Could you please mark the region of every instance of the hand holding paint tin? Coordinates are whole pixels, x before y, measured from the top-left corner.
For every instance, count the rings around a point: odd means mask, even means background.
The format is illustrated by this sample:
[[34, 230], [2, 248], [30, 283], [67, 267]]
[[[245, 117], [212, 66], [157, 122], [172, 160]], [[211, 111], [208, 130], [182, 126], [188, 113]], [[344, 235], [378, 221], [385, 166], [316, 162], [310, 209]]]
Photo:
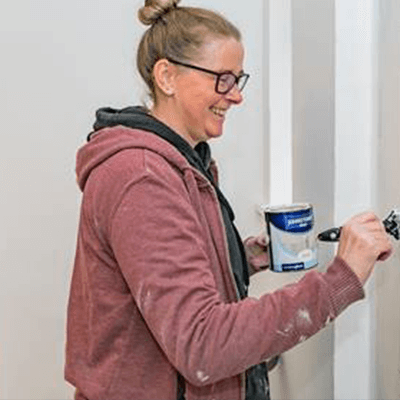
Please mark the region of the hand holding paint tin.
[[383, 261], [389, 258], [394, 250], [391, 242], [380, 219], [373, 212], [366, 212], [352, 217], [341, 229], [340, 240], [337, 255], [345, 261], [359, 278], [362, 284], [366, 282], [372, 271], [374, 266], [377, 261]]
[[267, 232], [270, 238], [269, 252], [271, 265], [270, 269], [275, 272], [298, 271], [312, 268], [318, 266], [317, 255], [317, 247], [314, 230], [314, 216], [311, 204], [292, 204], [294, 205], [282, 206], [264, 207], [264, 213], [266, 224]]
[[244, 243], [247, 259], [249, 263], [250, 271], [249, 269], [250, 275], [252, 275], [257, 272], [268, 269], [270, 263], [269, 258], [268, 250], [269, 244], [269, 238], [265, 231], [259, 235], [246, 239]]

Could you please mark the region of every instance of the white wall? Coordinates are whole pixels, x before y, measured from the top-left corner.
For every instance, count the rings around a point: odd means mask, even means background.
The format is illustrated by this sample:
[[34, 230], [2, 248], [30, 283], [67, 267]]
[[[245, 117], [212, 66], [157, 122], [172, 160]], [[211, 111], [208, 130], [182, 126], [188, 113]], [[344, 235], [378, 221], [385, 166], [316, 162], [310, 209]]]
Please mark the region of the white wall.
[[264, 51], [269, 55], [265, 63], [268, 67], [268, 85], [264, 88], [269, 97], [268, 102], [264, 104], [264, 108], [269, 114], [268, 136], [269, 140], [266, 155], [269, 165], [269, 194], [268, 203], [274, 205], [290, 204], [293, 200], [293, 148], [292, 132], [293, 122], [292, 113], [293, 109], [292, 100], [293, 76], [293, 37], [292, 0], [270, 0], [268, 4], [269, 11], [265, 19], [266, 26], [264, 30], [265, 42]]
[[47, 0], [23, 0], [16, 2], [0, 2], [1, 101], [2, 141], [0, 148], [0, 180], [1, 184], [0, 219], [1, 301], [0, 305], [1, 321], [0, 338], [1, 354], [0, 377], [1, 397], [7, 399], [64, 399], [69, 395], [63, 380], [65, 309], [75, 242], [79, 195], [75, 182], [74, 166], [75, 150], [84, 140], [91, 127], [94, 109], [103, 104], [124, 104], [137, 95], [131, 74], [131, 43], [138, 34], [133, 25], [134, 17], [132, 3], [123, 1], [63, 2]]
[[[0, 65], [1, 81], [0, 111], [2, 126], [0, 153], [0, 265], [1, 293], [0, 314], [0, 398], [5, 399], [65, 399], [72, 394], [63, 381], [65, 310], [74, 252], [80, 195], [75, 183], [74, 160], [77, 147], [83, 142], [92, 125], [94, 112], [98, 107], [107, 105], [118, 107], [139, 102], [144, 90], [134, 71], [135, 44], [144, 30], [136, 21], [136, 11], [142, 0], [87, 1], [21, 0], [14, 2], [0, 2], [0, 51], [2, 58]], [[246, 102], [240, 109], [231, 112], [224, 139], [214, 145], [222, 170], [222, 182], [237, 211], [239, 226], [244, 233], [257, 231], [260, 227], [255, 205], [264, 202], [263, 133], [262, 80], [262, 27], [261, 0], [253, 0], [250, 8], [246, 2], [222, 0], [217, 3], [209, 0], [187, 1], [182, 4], [218, 8], [242, 28], [247, 51], [246, 68], [252, 76], [246, 91]]]
[[[0, 276], [1, 282], [0, 323], [0, 399], [66, 399], [72, 392], [63, 381], [65, 310], [74, 252], [80, 195], [75, 183], [74, 164], [75, 152], [90, 130], [95, 109], [105, 105], [117, 107], [138, 103], [145, 91], [134, 69], [135, 46], [144, 29], [136, 22], [136, 11], [142, 0], [87, 1], [21, 0], [17, 2], [0, 2], [0, 50], [1, 54], [0, 109], [3, 142], [0, 148]], [[275, 203], [298, 196], [295, 200], [309, 196], [306, 185], [292, 187], [292, 177], [304, 174], [287, 167], [297, 162], [292, 146], [292, 134], [297, 129], [299, 137], [321, 133], [320, 150], [325, 151], [326, 128], [331, 129], [330, 114], [303, 127], [302, 118], [313, 121], [300, 107], [312, 85], [312, 76], [302, 81], [300, 72], [314, 56], [309, 46], [318, 38], [310, 27], [307, 18], [316, 18], [318, 7], [301, 15], [302, 7], [329, 5], [329, 0], [277, 0], [244, 2], [224, 0], [188, 0], [185, 4], [219, 9], [242, 28], [247, 53], [245, 68], [251, 75], [243, 105], [230, 113], [224, 137], [211, 145], [220, 164], [222, 187], [236, 210], [238, 226], [244, 235], [256, 233], [262, 228], [257, 206], [272, 199]], [[400, 196], [396, 173], [399, 160], [398, 110], [399, 92], [398, 18], [400, 12], [397, 0], [335, 0], [336, 28], [336, 167], [335, 223], [339, 223], [354, 211], [375, 205], [383, 214]], [[373, 284], [368, 287], [368, 300], [352, 307], [336, 322], [335, 398], [400, 398], [398, 374], [400, 349], [398, 339], [400, 330], [396, 297], [399, 277], [398, 256], [377, 277], [375, 306]], [[271, 377], [273, 398], [314, 398], [332, 384], [323, 376], [329, 369], [324, 358], [322, 370], [306, 377], [298, 372], [299, 365], [311, 365], [318, 370], [321, 352], [333, 354], [329, 339], [322, 334], [317, 351], [308, 340], [286, 357]], [[300, 274], [287, 277], [266, 272], [253, 281], [254, 292], [259, 294], [297, 278]], [[376, 29], [377, 3], [385, 19], [381, 26], [381, 77], [380, 106], [376, 104]], [[323, 192], [318, 207], [322, 221], [329, 222], [332, 215], [323, 206]], [[295, 27], [300, 34], [292, 54], [292, 18], [297, 16]], [[294, 87], [301, 96], [292, 104], [290, 89]], [[276, 162], [266, 156], [284, 153], [285, 159]], [[317, 61], [330, 54], [327, 48], [315, 55]], [[309, 55], [302, 59], [299, 51], [304, 45]], [[271, 27], [263, 25], [263, 17], [274, 23]], [[377, 181], [381, 195], [374, 197]], [[377, 144], [380, 150], [379, 157], [372, 150]], [[378, 315], [379, 326], [375, 324], [374, 312]], [[327, 32], [317, 24], [318, 33]], [[375, 330], [379, 342], [375, 350]], [[275, 197], [269, 195], [269, 182]], [[292, 59], [299, 60], [292, 70]], [[330, 85], [323, 80], [324, 91]], [[278, 140], [282, 133], [286, 141]]]

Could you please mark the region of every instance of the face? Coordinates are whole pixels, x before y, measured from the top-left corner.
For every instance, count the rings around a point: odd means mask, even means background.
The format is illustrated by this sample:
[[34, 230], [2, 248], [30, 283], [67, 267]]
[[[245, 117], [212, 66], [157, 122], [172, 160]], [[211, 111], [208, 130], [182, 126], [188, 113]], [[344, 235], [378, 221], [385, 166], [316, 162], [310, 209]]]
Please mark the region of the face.
[[[215, 90], [216, 76], [208, 73], [181, 66], [175, 66], [179, 71], [176, 80], [176, 90], [174, 98], [174, 128], [193, 146], [202, 141], [221, 136], [227, 112], [231, 106], [240, 104], [243, 98], [236, 85], [226, 94], [218, 94]], [[231, 71], [238, 77], [243, 71], [244, 50], [242, 44], [232, 38], [226, 38], [211, 41], [203, 46], [201, 52], [201, 58], [190, 60], [188, 63], [217, 72]]]

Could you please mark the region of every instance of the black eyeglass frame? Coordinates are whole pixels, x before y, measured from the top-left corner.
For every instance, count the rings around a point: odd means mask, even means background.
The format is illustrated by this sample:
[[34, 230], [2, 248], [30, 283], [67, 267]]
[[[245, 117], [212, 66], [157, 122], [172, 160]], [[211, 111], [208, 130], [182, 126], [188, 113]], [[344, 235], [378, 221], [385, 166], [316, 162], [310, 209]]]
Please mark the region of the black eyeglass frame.
[[[245, 86], [250, 76], [249, 74], [245, 73], [241, 74], [237, 76], [232, 72], [228, 71], [222, 72], [217, 72], [197, 66], [185, 63], [169, 58], [167, 58], [168, 62], [193, 69], [208, 73], [217, 76], [215, 88], [216, 93], [221, 94], [227, 94], [233, 87], [239, 83], [240, 79], [245, 78], [240, 88], [238, 85], [239, 92], [241, 92]], [[228, 75], [233, 76], [235, 80], [233, 84], [226, 90], [222, 91], [218, 89], [219, 83], [222, 75]]]

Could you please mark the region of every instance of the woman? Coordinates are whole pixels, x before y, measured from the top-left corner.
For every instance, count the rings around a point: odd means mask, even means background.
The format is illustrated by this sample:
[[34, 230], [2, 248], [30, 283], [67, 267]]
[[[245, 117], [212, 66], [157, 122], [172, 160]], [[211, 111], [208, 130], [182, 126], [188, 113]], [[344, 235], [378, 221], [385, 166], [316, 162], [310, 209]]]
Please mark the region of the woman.
[[222, 135], [224, 121], [229, 108], [242, 102], [242, 90], [248, 78], [243, 71], [244, 52], [239, 31], [221, 16], [206, 10], [178, 6], [178, 0], [148, 1], [139, 12], [140, 21], [151, 26], [142, 37], [138, 52], [138, 68], [150, 91], [153, 102], [151, 108], [131, 107], [122, 110], [100, 109], [89, 142], [79, 150], [77, 161], [78, 182], [83, 193], [77, 248], [68, 311], [66, 379], [77, 388], [76, 399], [136, 399], [179, 399], [258, 400], [270, 398], [265, 361], [289, 349], [320, 330], [336, 317], [350, 304], [364, 297], [363, 286], [378, 258], [388, 257], [392, 246], [375, 214], [367, 213], [352, 218], [343, 228], [337, 255], [325, 274], [310, 270], [300, 282], [255, 300], [247, 297], [250, 269], [256, 271], [267, 265], [266, 244], [262, 237], [251, 238], [243, 244], [235, 227], [232, 209], [218, 186], [217, 170], [206, 141]]

